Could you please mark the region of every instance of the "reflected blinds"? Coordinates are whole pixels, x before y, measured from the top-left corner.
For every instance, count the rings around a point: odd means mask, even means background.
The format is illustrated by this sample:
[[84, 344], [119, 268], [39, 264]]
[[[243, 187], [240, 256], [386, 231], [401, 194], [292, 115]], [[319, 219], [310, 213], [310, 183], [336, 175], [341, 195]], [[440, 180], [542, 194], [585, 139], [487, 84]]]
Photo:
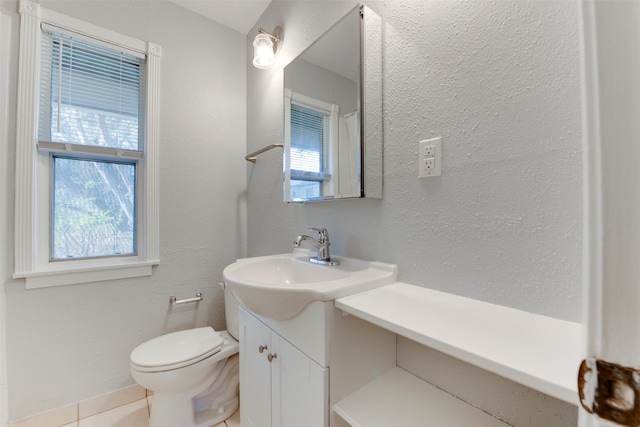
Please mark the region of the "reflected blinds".
[[327, 140], [330, 134], [330, 116], [328, 112], [324, 112], [297, 104], [291, 103], [291, 169], [308, 172], [320, 173], [326, 171], [325, 163], [327, 158], [328, 146]]

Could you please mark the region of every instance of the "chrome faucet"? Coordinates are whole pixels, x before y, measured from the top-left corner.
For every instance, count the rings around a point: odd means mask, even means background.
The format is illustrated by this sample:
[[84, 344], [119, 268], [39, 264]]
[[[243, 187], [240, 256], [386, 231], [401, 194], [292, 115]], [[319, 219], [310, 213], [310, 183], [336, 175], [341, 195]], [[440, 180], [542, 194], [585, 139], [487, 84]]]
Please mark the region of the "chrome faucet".
[[299, 235], [293, 243], [293, 247], [299, 247], [303, 241], [307, 241], [317, 249], [317, 257], [308, 259], [311, 262], [324, 265], [338, 265], [339, 261], [331, 259], [329, 249], [330, 244], [328, 232], [326, 228], [309, 228], [309, 230], [314, 230], [318, 232], [318, 239], [314, 239], [313, 237], [306, 235]]

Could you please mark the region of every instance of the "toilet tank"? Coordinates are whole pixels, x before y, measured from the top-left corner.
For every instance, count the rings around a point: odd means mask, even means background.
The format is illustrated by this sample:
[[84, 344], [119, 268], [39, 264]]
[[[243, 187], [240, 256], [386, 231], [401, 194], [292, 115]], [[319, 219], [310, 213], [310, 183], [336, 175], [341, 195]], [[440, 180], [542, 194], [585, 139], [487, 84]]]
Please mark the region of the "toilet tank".
[[228, 333], [239, 341], [239, 303], [227, 285], [223, 283], [222, 285], [224, 289], [225, 303], [225, 313], [227, 328]]

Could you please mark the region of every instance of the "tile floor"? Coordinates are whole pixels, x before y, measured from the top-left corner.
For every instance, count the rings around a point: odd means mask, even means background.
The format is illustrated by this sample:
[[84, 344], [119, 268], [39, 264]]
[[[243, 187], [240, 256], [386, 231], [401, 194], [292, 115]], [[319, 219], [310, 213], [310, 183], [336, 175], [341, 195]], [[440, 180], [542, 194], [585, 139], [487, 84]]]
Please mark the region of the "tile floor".
[[[150, 407], [153, 403], [153, 393], [138, 385], [133, 385], [128, 387], [108, 393], [36, 415], [10, 424], [9, 427], [149, 427]], [[233, 416], [224, 422], [217, 424], [211, 427], [240, 427], [239, 410]]]
[[[146, 398], [132, 402], [98, 414], [97, 414], [60, 427], [148, 427], [149, 423], [149, 407], [151, 396], [149, 400]], [[239, 410], [232, 417], [221, 423], [217, 424], [212, 427], [240, 427], [240, 421]]]

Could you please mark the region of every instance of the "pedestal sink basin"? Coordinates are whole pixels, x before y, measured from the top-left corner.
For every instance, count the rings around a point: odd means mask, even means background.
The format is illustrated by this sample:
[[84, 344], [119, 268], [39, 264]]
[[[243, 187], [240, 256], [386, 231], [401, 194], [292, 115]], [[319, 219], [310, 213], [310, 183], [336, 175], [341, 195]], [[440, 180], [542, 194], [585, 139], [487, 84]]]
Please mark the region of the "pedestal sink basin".
[[341, 263], [335, 266], [316, 265], [308, 261], [313, 254], [306, 249], [296, 249], [291, 253], [242, 259], [226, 267], [223, 272], [224, 280], [240, 303], [254, 313], [279, 320], [291, 319], [301, 313], [307, 305], [314, 301], [327, 301], [368, 290], [395, 282], [397, 277], [397, 265], [386, 263], [360, 260], [339, 256], [333, 257]]

